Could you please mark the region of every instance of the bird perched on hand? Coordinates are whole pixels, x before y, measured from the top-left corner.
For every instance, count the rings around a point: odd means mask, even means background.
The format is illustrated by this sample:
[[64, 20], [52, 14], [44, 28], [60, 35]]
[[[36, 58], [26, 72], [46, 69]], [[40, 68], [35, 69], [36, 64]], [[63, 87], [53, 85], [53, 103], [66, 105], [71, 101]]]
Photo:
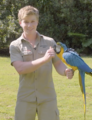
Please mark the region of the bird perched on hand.
[[81, 90], [83, 95], [84, 105], [84, 117], [86, 120], [85, 116], [86, 112], [86, 99], [85, 84], [85, 73], [92, 76], [92, 70], [83, 60], [78, 54], [78, 53], [74, 51], [75, 50], [71, 48], [67, 48], [67, 46], [61, 42], [57, 42], [58, 47], [56, 46], [54, 46], [54, 49], [57, 54], [57, 55], [63, 62], [74, 70], [74, 71], [77, 70], [79, 71], [79, 81]]

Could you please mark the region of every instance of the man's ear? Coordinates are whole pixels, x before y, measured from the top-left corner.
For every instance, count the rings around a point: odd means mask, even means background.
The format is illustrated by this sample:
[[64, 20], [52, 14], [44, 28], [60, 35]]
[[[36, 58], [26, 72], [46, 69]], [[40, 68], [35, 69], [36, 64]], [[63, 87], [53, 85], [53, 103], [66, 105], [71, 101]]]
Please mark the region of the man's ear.
[[19, 23], [20, 27], [21, 25], [21, 20]]

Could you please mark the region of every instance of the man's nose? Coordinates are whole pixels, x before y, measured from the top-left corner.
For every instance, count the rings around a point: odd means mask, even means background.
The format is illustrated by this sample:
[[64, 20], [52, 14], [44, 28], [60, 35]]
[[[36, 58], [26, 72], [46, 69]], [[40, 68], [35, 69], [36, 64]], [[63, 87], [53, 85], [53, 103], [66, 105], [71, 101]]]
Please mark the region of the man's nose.
[[28, 23], [28, 27], [31, 27], [32, 24], [30, 23]]

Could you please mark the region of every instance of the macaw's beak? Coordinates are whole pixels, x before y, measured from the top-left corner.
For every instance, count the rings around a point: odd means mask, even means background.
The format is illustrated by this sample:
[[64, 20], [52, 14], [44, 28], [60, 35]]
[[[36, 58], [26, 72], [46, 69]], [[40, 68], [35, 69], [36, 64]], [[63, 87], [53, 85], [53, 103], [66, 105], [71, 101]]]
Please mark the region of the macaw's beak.
[[57, 55], [58, 54], [59, 54], [61, 50], [61, 46], [57, 45], [59, 46], [54, 45], [53, 48]]

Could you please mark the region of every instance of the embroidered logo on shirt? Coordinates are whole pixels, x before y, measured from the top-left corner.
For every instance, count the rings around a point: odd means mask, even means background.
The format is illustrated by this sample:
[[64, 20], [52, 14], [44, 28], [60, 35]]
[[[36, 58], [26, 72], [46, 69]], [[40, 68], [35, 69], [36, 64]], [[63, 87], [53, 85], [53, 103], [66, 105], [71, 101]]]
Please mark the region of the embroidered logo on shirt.
[[23, 47], [23, 52], [22, 50], [23, 54], [27, 55], [28, 54], [32, 54], [32, 51], [30, 49], [29, 51], [27, 47]]

